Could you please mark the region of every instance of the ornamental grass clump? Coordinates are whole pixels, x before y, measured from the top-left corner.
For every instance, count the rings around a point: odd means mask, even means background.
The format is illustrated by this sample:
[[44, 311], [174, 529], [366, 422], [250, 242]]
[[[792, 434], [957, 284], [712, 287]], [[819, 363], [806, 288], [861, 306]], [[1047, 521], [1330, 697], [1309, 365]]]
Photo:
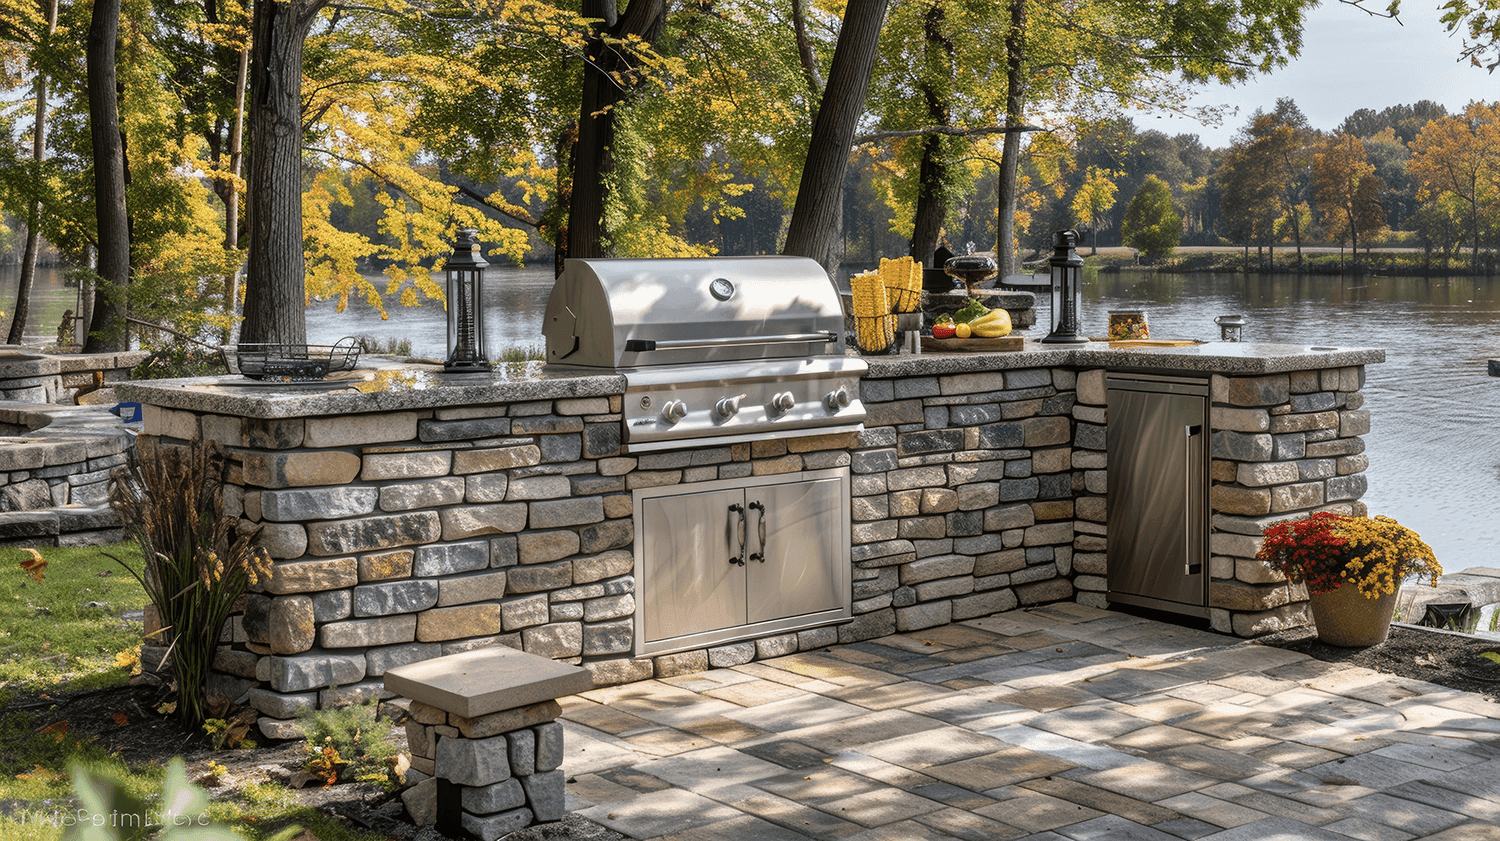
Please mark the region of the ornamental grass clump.
[[1306, 518], [1280, 521], [1266, 528], [1263, 544], [1256, 557], [1270, 564], [1294, 583], [1305, 583], [1311, 593], [1328, 593], [1346, 584], [1354, 586], [1367, 598], [1373, 599], [1394, 593], [1406, 577], [1425, 576], [1435, 586], [1442, 570], [1431, 549], [1414, 531], [1385, 516], [1371, 518], [1346, 516], [1329, 512], [1317, 512]]
[[139, 580], [158, 614], [178, 695], [177, 713], [184, 724], [195, 731], [204, 721], [209, 708], [206, 687], [210, 665], [234, 604], [247, 587], [269, 577], [272, 563], [265, 549], [256, 544], [258, 529], [241, 528], [239, 519], [227, 513], [223, 490], [227, 459], [222, 447], [213, 441], [187, 446], [164, 445], [145, 437], [139, 440], [128, 465], [116, 469], [111, 477], [109, 502], [125, 524], [127, 535], [139, 545], [144, 562], [139, 571], [119, 559], [115, 559]]

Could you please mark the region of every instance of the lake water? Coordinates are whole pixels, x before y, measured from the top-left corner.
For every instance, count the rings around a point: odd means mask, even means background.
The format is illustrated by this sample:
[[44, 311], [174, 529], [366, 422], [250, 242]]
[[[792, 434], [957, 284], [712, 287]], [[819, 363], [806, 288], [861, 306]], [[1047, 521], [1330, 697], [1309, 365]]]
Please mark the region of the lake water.
[[[1487, 359], [1500, 356], [1500, 280], [1464, 278], [1302, 277], [1286, 275], [1201, 274], [1169, 275], [1085, 273], [1083, 327], [1088, 335], [1104, 335], [1108, 309], [1145, 308], [1154, 338], [1218, 338], [1215, 315], [1238, 313], [1247, 317], [1246, 340], [1385, 348], [1388, 361], [1367, 367], [1366, 402], [1373, 422], [1367, 441], [1369, 489], [1364, 498], [1373, 513], [1390, 515], [1418, 531], [1450, 572], [1474, 566], [1500, 566], [1495, 547], [1500, 541], [1500, 444], [1500, 378], [1487, 377]], [[442, 307], [430, 302], [412, 309], [390, 303], [387, 321], [362, 300], [352, 300], [345, 313], [335, 313], [332, 302], [315, 302], [307, 312], [309, 341], [327, 345], [346, 335], [412, 340], [414, 355], [441, 358], [445, 353], [445, 319]], [[499, 269], [487, 272], [484, 315], [491, 354], [505, 347], [542, 346], [541, 317], [552, 283], [551, 269]], [[51, 342], [63, 310], [74, 306], [74, 295], [54, 269], [39, 274], [27, 342]], [[10, 310], [17, 274], [16, 267], [0, 267], [0, 308]], [[1037, 326], [1027, 334], [1039, 338], [1046, 330]]]

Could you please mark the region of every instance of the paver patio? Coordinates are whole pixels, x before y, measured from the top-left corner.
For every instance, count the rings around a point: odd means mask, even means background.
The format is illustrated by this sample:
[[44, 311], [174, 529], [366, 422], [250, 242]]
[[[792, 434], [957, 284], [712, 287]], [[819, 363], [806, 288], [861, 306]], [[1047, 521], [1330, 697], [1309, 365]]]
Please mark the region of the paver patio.
[[1294, 839], [1500, 841], [1500, 706], [1476, 695], [1152, 620], [1063, 603], [725, 669], [599, 689], [564, 699], [569, 809], [633, 838], [669, 841], [847, 839], [854, 841], [950, 839], [1290, 841]]

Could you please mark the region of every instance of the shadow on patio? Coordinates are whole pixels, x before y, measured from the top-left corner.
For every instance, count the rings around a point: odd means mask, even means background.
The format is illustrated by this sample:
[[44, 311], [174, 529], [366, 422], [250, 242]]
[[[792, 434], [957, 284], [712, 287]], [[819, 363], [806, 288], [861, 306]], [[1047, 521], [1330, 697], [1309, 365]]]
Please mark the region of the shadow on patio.
[[569, 809], [635, 839], [746, 841], [976, 839], [1211, 839], [1215, 841], [1331, 839], [1478, 841], [1500, 838], [1500, 707], [1484, 697], [1147, 619], [1062, 603], [901, 635], [684, 676], [598, 689], [565, 700]]

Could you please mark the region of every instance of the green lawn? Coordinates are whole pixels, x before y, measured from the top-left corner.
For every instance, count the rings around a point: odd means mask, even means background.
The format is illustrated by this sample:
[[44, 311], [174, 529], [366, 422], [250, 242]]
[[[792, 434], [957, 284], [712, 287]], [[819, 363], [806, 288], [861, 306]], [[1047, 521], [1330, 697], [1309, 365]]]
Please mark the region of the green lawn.
[[[128, 679], [130, 654], [140, 643], [142, 624], [140, 618], [126, 619], [122, 616], [138, 614], [148, 601], [140, 584], [120, 565], [103, 553], [119, 557], [136, 567], [139, 555], [133, 544], [100, 547], [41, 549], [48, 562], [39, 582], [20, 566], [30, 554], [19, 548], [0, 548], [0, 689], [36, 690], [67, 681], [71, 689], [85, 689], [121, 683]], [[116, 663], [121, 653], [127, 653], [125, 667]]]
[[[115, 778], [126, 794], [151, 804], [161, 794], [165, 770], [157, 764], [131, 768], [126, 759], [69, 733], [42, 729], [54, 718], [44, 706], [4, 709], [20, 699], [32, 704], [49, 696], [117, 685], [128, 681], [144, 623], [136, 616], [148, 601], [139, 582], [105, 553], [139, 564], [135, 546], [118, 544], [104, 547], [42, 549], [47, 564], [39, 582], [21, 567], [31, 554], [19, 548], [0, 548], [0, 729], [0, 841], [57, 841], [80, 807], [68, 769], [77, 766]], [[346, 827], [329, 816], [296, 804], [294, 793], [278, 782], [248, 785], [233, 796], [214, 799], [202, 813], [248, 839], [268, 839], [292, 823], [307, 829], [322, 841], [373, 841], [384, 836]]]

